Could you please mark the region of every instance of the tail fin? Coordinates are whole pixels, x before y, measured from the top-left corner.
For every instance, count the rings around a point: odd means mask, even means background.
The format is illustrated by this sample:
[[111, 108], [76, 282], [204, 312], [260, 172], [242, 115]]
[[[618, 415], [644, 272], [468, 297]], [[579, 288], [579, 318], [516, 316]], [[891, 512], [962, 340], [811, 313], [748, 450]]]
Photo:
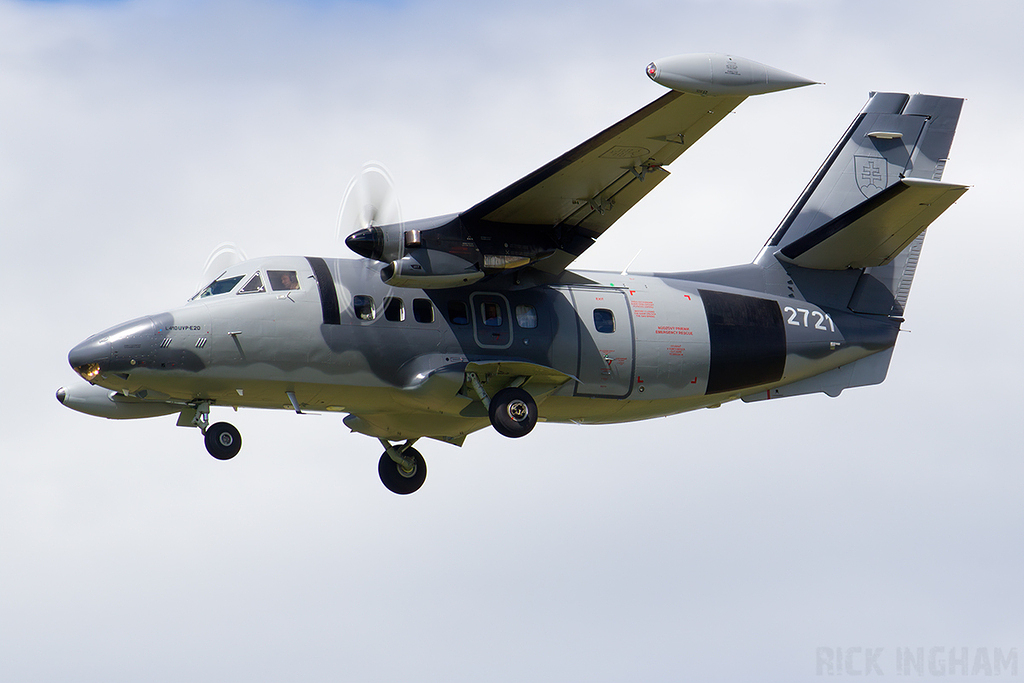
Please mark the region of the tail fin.
[[[893, 93], [872, 93], [867, 103], [771, 237], [756, 261], [764, 267], [777, 260], [791, 273], [804, 269], [832, 271], [862, 270], [850, 295], [848, 307], [857, 312], [900, 316], [904, 308], [926, 228], [968, 188], [940, 182], [962, 106], [963, 99]], [[810, 299], [814, 292], [803, 292]]]

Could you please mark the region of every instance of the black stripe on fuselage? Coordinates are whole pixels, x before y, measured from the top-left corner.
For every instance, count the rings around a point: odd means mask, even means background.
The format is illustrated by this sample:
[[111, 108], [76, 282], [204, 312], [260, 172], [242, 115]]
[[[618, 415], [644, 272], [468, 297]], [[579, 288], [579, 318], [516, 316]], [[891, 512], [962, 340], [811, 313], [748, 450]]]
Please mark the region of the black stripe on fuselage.
[[333, 277], [324, 259], [317, 257], [306, 257], [313, 271], [319, 292], [322, 310], [323, 323], [337, 325], [341, 323], [339, 302]]
[[698, 290], [705, 308], [709, 329], [710, 351], [710, 366], [706, 394], [714, 394], [778, 381], [782, 378], [786, 359], [786, 338], [782, 313], [776, 301], [711, 290]]

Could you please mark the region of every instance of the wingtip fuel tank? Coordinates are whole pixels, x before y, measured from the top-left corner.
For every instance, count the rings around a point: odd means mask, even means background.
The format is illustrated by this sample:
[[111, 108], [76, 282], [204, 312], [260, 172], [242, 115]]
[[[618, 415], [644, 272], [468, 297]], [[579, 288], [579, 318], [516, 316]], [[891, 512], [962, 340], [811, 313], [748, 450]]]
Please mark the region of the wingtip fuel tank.
[[64, 406], [85, 414], [112, 419], [133, 419], [162, 416], [182, 411], [183, 406], [157, 401], [146, 401], [137, 397], [124, 395], [97, 385], [88, 384], [69, 387], [60, 387], [56, 393], [57, 400]]
[[723, 54], [702, 53], [678, 55], [657, 60], [647, 66], [647, 75], [657, 83], [680, 92], [708, 96], [745, 96], [773, 92], [816, 84], [816, 82], [746, 58]]

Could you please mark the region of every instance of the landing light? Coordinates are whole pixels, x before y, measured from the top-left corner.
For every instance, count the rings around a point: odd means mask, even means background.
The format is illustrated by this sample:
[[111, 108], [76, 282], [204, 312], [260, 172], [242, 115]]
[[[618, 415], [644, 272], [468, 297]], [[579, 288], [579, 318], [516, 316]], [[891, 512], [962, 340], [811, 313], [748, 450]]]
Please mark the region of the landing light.
[[100, 373], [100, 367], [98, 363], [89, 363], [74, 368], [84, 379], [90, 382]]

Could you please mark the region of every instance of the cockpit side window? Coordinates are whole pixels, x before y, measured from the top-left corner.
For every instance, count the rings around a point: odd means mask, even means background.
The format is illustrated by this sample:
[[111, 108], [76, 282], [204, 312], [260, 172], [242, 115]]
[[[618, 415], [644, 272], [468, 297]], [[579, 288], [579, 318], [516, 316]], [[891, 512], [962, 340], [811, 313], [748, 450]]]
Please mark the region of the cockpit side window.
[[230, 292], [245, 275], [238, 275], [230, 277], [215, 280], [203, 289], [192, 299], [201, 298], [222, 294]]
[[242, 288], [239, 289], [238, 294], [246, 294], [251, 293], [264, 292], [265, 288], [259, 272], [257, 271]]
[[291, 290], [299, 290], [300, 286], [296, 271], [286, 270], [267, 270], [267, 276], [274, 291]]

